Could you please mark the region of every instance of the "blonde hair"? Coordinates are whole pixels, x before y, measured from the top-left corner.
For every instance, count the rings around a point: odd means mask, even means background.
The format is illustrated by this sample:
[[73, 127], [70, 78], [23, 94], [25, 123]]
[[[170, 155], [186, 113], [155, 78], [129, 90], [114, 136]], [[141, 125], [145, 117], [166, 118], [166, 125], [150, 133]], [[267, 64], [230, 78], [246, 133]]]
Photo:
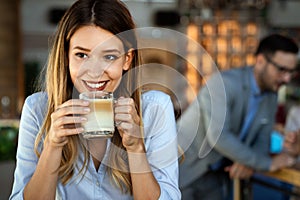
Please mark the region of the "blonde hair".
[[[115, 93], [119, 95], [125, 96], [133, 98], [140, 116], [142, 116], [140, 98], [141, 94], [141, 90], [139, 86], [139, 71], [132, 69], [141, 64], [140, 57], [137, 47], [137, 41], [134, 30], [135, 26], [128, 10], [124, 4], [117, 0], [78, 0], [67, 11], [59, 23], [58, 29], [54, 37], [46, 68], [45, 89], [48, 96], [47, 110], [43, 124], [35, 143], [35, 151], [40, 157], [39, 146], [43, 141], [47, 139], [51, 123], [51, 115], [59, 105], [72, 98], [73, 86], [70, 76], [68, 54], [70, 40], [72, 36], [80, 27], [88, 25], [95, 25], [109, 31], [119, 37], [123, 44], [126, 53], [129, 49], [133, 49], [134, 56], [130, 69], [122, 73], [127, 75], [123, 77], [119, 87]], [[108, 171], [114, 184], [120, 188], [123, 192], [128, 192], [132, 194], [132, 186], [127, 159], [126, 150], [122, 143], [122, 139], [118, 133], [115, 133], [111, 141], [117, 148], [110, 148], [109, 153], [109, 163]], [[65, 185], [72, 177], [74, 173], [74, 164], [76, 161], [80, 146], [84, 153], [84, 163], [79, 172], [85, 171], [84, 166], [87, 166], [88, 158], [90, 155], [87, 149], [81, 144], [77, 135], [69, 137], [69, 142], [63, 147], [61, 163], [58, 169], [60, 181]], [[142, 119], [140, 125], [142, 126]]]

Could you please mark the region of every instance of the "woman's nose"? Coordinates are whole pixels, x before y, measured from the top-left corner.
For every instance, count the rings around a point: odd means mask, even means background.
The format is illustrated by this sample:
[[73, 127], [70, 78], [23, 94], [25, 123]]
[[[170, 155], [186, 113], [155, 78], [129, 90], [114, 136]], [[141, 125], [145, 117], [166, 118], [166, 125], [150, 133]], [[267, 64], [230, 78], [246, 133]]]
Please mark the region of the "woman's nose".
[[102, 62], [100, 62], [100, 59], [93, 57], [94, 58], [90, 58], [83, 64], [86, 66], [84, 66], [90, 75], [94, 76], [95, 77], [100, 77], [105, 71], [108, 66], [106, 65]]

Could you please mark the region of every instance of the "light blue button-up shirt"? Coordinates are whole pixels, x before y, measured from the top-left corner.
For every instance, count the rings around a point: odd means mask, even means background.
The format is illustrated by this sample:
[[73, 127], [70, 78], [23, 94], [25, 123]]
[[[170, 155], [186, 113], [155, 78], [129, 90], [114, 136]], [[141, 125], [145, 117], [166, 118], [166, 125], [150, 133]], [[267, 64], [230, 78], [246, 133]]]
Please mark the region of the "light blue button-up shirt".
[[[145, 146], [148, 160], [154, 175], [160, 186], [161, 191], [161, 195], [159, 199], [169, 199], [176, 200], [182, 198], [178, 186], [178, 157], [176, 128], [173, 107], [169, 96], [161, 92], [155, 91], [150, 91], [142, 94], [142, 104], [144, 128], [145, 140]], [[17, 163], [15, 171], [13, 188], [10, 199], [23, 199], [23, 192], [24, 188], [31, 178], [38, 162], [38, 159], [34, 152], [34, 142], [43, 122], [46, 109], [47, 98], [44, 93], [37, 93], [28, 97], [25, 102], [22, 113], [19, 132], [19, 137], [17, 155]], [[79, 175], [78, 168], [75, 168], [75, 173], [72, 179], [65, 185], [58, 182], [56, 194], [56, 199], [71, 200], [87, 200], [91, 199], [112, 200], [121, 200], [134, 199], [130, 194], [123, 194], [117, 187], [112, 184], [111, 179], [106, 172], [105, 160], [107, 160], [106, 154], [104, 159], [97, 172], [94, 166], [92, 160], [90, 160], [87, 170], [83, 176]], [[82, 154], [80, 154], [76, 164], [78, 166], [82, 166]], [[110, 140], [108, 140], [107, 148], [110, 148]]]
[[255, 79], [253, 69], [250, 78], [250, 89], [251, 91], [248, 104], [247, 114], [245, 118], [245, 122], [244, 123], [239, 137], [240, 137], [241, 140], [245, 140], [246, 137], [250, 126], [251, 126], [252, 121], [253, 121], [260, 103], [263, 97], [266, 93], [262, 93]]

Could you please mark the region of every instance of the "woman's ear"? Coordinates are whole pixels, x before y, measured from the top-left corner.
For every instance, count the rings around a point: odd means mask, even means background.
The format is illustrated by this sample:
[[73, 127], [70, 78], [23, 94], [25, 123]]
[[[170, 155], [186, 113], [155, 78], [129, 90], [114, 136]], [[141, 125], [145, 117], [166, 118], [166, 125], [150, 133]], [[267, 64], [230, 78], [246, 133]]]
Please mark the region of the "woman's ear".
[[123, 70], [128, 70], [130, 67], [131, 66], [134, 55], [134, 49], [130, 48], [132, 49], [129, 49], [125, 56], [125, 62], [123, 66]]

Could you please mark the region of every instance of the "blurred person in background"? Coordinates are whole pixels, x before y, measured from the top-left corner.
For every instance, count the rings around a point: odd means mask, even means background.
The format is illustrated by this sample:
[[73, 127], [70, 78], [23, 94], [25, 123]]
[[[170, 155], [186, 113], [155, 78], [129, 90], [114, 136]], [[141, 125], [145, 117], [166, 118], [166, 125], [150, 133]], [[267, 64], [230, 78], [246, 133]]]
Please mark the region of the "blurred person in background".
[[280, 86], [289, 82], [296, 71], [298, 47], [292, 39], [278, 34], [272, 34], [262, 39], [260, 42], [256, 52], [256, 61], [253, 67], [248, 66], [224, 71], [219, 74], [215, 73], [199, 91], [197, 99], [190, 105], [177, 122], [179, 134], [180, 144], [184, 143], [184, 139], [193, 131], [190, 127], [195, 127], [190, 123], [195, 123], [195, 118], [200, 116], [197, 133], [190, 147], [185, 152], [185, 160], [180, 166], [180, 176], [179, 181], [182, 194], [183, 200], [220, 200], [229, 199], [232, 192], [231, 180], [236, 178], [241, 179], [248, 179], [257, 171], [275, 171], [281, 168], [292, 166], [295, 162], [295, 158], [287, 153], [282, 153], [272, 157], [269, 153], [269, 145], [270, 135], [273, 130], [277, 105], [277, 92]]

